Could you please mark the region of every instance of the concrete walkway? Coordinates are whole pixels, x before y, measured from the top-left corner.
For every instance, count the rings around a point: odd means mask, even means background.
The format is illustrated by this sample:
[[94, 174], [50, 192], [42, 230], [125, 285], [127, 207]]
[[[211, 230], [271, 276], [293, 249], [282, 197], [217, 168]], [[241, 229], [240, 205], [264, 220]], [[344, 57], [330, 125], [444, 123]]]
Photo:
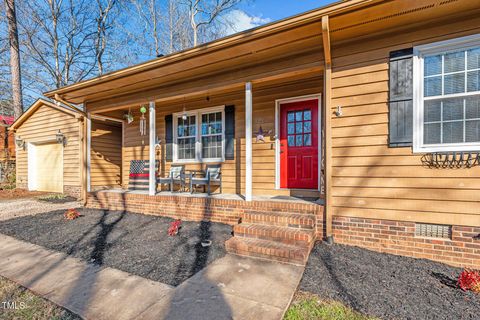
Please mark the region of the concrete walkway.
[[303, 273], [303, 267], [276, 263], [228, 255], [214, 262], [176, 288], [110, 268], [99, 267], [45, 248], [18, 240], [4, 235], [0, 235], [0, 275], [16, 282], [75, 313], [86, 319], [243, 319], [281, 319], [295, 291]]

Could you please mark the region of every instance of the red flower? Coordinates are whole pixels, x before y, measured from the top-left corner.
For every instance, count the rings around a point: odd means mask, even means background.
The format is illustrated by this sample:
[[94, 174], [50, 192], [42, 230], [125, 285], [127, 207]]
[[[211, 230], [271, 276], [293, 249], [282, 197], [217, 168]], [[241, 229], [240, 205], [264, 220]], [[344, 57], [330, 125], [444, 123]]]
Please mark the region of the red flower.
[[168, 235], [171, 236], [175, 236], [177, 234], [182, 222], [179, 218], [178, 220], [173, 221], [170, 225], [169, 229], [168, 230]]
[[469, 290], [474, 292], [476, 293], [480, 293], [480, 272], [478, 271], [471, 270], [467, 269], [465, 269], [460, 275], [457, 283], [460, 288], [465, 291]]

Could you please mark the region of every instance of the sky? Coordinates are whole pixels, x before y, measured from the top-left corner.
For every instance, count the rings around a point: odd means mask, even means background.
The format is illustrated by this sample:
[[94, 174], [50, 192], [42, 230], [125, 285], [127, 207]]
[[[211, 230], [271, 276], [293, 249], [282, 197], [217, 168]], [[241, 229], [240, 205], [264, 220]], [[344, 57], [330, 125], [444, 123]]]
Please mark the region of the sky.
[[235, 20], [235, 27], [228, 33], [233, 33], [245, 30], [285, 18], [317, 8], [327, 5], [337, 1], [331, 0], [248, 0], [237, 9], [228, 14]]

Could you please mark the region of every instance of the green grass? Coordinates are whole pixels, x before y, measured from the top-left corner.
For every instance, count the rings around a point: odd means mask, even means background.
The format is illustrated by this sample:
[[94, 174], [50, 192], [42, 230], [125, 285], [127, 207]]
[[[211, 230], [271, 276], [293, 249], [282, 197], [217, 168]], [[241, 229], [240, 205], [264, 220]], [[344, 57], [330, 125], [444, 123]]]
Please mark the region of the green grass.
[[[80, 318], [74, 314], [58, 306], [53, 303], [34, 294], [30, 291], [22, 287], [7, 279], [0, 277], [0, 320], [61, 320], [79, 320]], [[17, 309], [5, 308], [3, 301], [4, 302], [8, 302], [11, 306], [13, 301], [16, 303]]]
[[339, 302], [333, 301], [325, 301], [312, 294], [306, 293], [297, 293], [291, 305], [285, 315], [284, 320], [374, 320], [374, 318], [363, 315], [355, 311]]

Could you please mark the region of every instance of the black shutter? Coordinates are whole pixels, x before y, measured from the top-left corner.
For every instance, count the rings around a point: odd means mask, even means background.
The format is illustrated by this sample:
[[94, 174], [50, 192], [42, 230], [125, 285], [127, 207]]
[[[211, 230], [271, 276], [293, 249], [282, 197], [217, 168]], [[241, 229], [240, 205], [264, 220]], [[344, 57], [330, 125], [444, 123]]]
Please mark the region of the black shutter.
[[413, 136], [413, 48], [390, 52], [389, 75], [389, 147], [403, 147], [412, 146]]
[[234, 160], [235, 150], [235, 105], [225, 106], [225, 160]]
[[166, 116], [165, 117], [165, 138], [166, 142], [165, 157], [166, 161], [169, 162], [173, 161], [173, 115], [168, 115]]

